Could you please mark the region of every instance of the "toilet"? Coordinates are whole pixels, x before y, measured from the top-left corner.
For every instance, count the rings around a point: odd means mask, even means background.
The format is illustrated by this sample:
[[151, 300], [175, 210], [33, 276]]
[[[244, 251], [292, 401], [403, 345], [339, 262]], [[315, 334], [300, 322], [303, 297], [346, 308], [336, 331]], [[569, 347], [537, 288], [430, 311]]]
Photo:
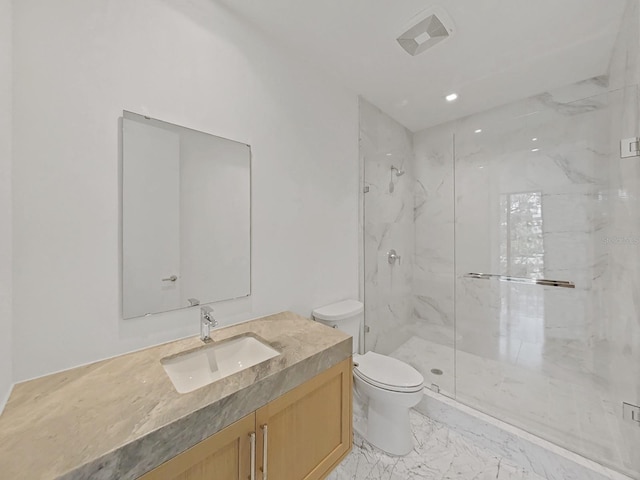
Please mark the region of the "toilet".
[[366, 403], [366, 426], [362, 431], [358, 431], [368, 442], [389, 454], [400, 456], [408, 454], [413, 448], [413, 437], [410, 426], [409, 411], [422, 399], [424, 378], [417, 370], [402, 361], [370, 351], [362, 355], [358, 354], [360, 331], [364, 321], [364, 307], [361, 302], [354, 300], [346, 300], [313, 310], [313, 318], [317, 321], [345, 332], [353, 337], [353, 374], [355, 394]]

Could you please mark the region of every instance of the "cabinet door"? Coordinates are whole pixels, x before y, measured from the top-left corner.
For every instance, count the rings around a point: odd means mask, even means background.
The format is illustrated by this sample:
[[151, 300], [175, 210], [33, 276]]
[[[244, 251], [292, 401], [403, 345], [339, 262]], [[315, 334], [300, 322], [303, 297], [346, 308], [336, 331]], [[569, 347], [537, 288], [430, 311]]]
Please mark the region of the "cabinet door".
[[[314, 480], [324, 478], [351, 449], [352, 439], [352, 360], [349, 358], [298, 387], [278, 398], [256, 412], [257, 448], [258, 464], [264, 480], [264, 470], [265, 464], [267, 469], [267, 480]], [[265, 440], [267, 444], [266, 462], [263, 454]]]
[[250, 478], [251, 458], [251, 434], [255, 432], [255, 414], [250, 414], [215, 434], [142, 476], [139, 480], [246, 480]]

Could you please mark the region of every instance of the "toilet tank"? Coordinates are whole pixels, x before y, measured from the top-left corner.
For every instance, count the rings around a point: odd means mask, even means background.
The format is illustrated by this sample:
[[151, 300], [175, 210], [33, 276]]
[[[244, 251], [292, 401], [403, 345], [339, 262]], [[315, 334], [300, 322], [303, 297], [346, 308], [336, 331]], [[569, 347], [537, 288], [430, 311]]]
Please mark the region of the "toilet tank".
[[353, 353], [358, 353], [361, 326], [363, 325], [364, 315], [364, 305], [360, 302], [356, 300], [346, 300], [339, 302], [324, 306], [313, 310], [312, 314], [314, 319], [333, 328], [337, 328], [353, 337]]

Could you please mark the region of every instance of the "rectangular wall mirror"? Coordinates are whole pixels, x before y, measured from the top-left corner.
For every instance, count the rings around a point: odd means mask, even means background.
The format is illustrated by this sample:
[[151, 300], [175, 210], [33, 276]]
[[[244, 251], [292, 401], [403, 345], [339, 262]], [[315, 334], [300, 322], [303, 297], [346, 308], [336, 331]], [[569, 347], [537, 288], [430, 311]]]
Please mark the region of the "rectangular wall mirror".
[[178, 309], [195, 305], [243, 297], [250, 295], [250, 223], [251, 151], [248, 145], [125, 111], [122, 120], [123, 183], [122, 188], [122, 255], [123, 319]]

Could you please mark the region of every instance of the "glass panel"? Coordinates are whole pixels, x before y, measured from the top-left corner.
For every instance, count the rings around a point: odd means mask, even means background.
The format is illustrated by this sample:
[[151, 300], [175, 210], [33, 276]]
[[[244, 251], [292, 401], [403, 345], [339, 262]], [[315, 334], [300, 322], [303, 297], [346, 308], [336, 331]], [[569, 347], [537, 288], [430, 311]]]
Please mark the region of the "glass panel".
[[454, 194], [453, 131], [447, 126], [414, 133], [414, 140], [416, 183], [415, 208], [415, 259], [413, 288], [415, 321], [420, 327], [420, 334], [413, 342], [415, 361], [424, 377], [426, 386], [433, 388], [448, 396], [455, 396], [455, 346], [456, 338], [454, 334], [455, 309], [454, 298]]
[[[639, 225], [640, 159], [621, 159], [617, 144], [622, 135], [619, 120], [626, 99], [637, 105], [637, 87], [608, 92], [608, 86], [594, 79], [588, 87], [598, 95], [567, 102], [585, 90], [585, 82], [469, 117], [455, 124], [456, 374], [456, 399], [594, 460], [634, 475], [639, 471], [636, 450], [640, 442], [640, 428], [622, 420], [622, 403], [640, 398], [640, 327], [638, 323], [639, 302], [633, 303], [629, 283], [638, 286], [640, 230]], [[469, 271], [536, 279], [574, 281], [574, 289], [487, 280], [465, 276]]]
[[[364, 213], [363, 221], [365, 324], [369, 330], [365, 335], [365, 348], [402, 359], [419, 370], [423, 375], [427, 384], [435, 383], [445, 392], [453, 395], [454, 387], [453, 314], [453, 177], [452, 136], [437, 147], [443, 155], [448, 155], [448, 162], [436, 162], [426, 158], [426, 143], [371, 104], [360, 99], [360, 152], [364, 173]], [[437, 214], [436, 203], [426, 202], [427, 198], [437, 198], [445, 196], [449, 211], [443, 211], [435, 222], [432, 217]], [[389, 263], [391, 250], [395, 251], [398, 259]], [[414, 166], [415, 155], [425, 161]], [[437, 176], [432, 173], [437, 168]]]

